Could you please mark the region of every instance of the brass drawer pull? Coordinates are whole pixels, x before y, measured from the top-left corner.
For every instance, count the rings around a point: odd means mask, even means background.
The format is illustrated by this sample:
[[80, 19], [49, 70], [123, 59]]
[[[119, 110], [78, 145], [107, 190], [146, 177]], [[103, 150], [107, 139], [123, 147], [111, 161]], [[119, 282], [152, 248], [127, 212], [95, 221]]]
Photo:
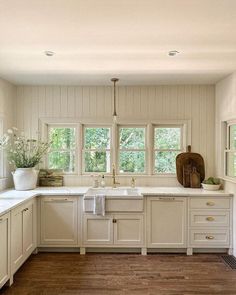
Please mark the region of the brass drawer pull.
[[214, 202], [210, 201], [205, 204], [208, 206], [214, 206], [216, 204]]
[[216, 219], [214, 217], [210, 216], [205, 218], [207, 219], [205, 220], [210, 221], [214, 221]]
[[213, 240], [214, 238], [214, 236], [206, 236], [206, 239], [209, 240]]

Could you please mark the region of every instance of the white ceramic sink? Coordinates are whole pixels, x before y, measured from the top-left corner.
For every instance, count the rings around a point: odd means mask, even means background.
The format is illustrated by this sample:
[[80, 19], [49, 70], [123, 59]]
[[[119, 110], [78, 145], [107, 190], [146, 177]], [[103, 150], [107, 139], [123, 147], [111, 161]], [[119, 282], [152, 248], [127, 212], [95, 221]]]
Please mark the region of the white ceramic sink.
[[142, 197], [141, 193], [140, 193], [139, 189], [135, 188], [90, 188], [86, 194], [85, 195], [85, 196], [92, 197], [96, 195], [104, 195], [108, 197], [122, 197], [120, 198], [129, 197]]

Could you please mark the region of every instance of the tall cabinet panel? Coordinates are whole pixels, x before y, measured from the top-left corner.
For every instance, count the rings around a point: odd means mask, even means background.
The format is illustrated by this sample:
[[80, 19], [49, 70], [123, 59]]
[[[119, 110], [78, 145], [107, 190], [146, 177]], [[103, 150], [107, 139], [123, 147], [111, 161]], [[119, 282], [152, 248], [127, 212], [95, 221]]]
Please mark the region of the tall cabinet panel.
[[147, 225], [148, 247], [157, 248], [185, 248], [187, 243], [186, 234], [186, 199], [181, 197], [150, 197], [147, 201]]
[[40, 235], [41, 245], [45, 246], [58, 245], [69, 246], [78, 245], [78, 223], [79, 219], [77, 207], [77, 197], [64, 197], [41, 197], [41, 214]]

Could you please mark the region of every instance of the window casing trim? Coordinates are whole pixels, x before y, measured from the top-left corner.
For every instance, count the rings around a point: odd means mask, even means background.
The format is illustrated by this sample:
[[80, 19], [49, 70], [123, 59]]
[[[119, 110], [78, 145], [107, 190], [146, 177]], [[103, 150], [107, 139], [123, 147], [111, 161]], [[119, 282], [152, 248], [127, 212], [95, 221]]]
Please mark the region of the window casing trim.
[[[138, 120], [120, 120], [114, 123], [110, 120], [106, 120], [96, 119], [96, 121], [89, 119], [69, 118], [39, 118], [39, 133], [38, 137], [43, 140], [47, 140], [47, 125], [54, 125], [58, 126], [61, 125], [65, 126], [70, 125], [76, 126], [77, 130], [77, 137], [76, 141], [78, 150], [77, 155], [78, 156], [76, 165], [77, 165], [74, 173], [66, 173], [67, 176], [81, 176], [87, 177], [92, 174], [104, 174], [111, 177], [111, 173], [83, 173], [82, 167], [83, 165], [82, 161], [83, 139], [83, 126], [106, 127], [111, 127], [111, 164], [115, 162], [116, 170], [118, 166], [118, 157], [117, 153], [118, 145], [118, 126], [120, 125], [132, 127], [133, 126], [141, 127], [146, 126], [146, 172], [141, 174], [131, 173], [123, 174], [117, 173], [120, 177], [124, 177], [128, 176], [133, 177], [151, 177], [155, 178], [162, 177], [160, 178], [176, 177], [176, 174], [161, 174], [153, 173], [153, 151], [154, 141], [153, 126], [159, 125], [163, 126], [178, 125], [183, 125], [183, 149], [189, 145], [191, 145], [191, 120], [185, 120], [181, 119], [177, 120], [146, 120], [142, 119]], [[43, 162], [41, 167], [46, 167], [46, 162], [44, 157]]]
[[236, 153], [236, 149], [234, 148], [232, 149], [230, 145], [230, 127], [234, 125], [236, 125], [236, 119], [230, 119], [232, 120], [222, 121], [221, 124], [221, 129], [222, 133], [221, 140], [221, 145], [223, 152], [222, 151], [223, 163], [223, 175], [222, 179], [225, 180], [235, 183], [236, 183], [236, 176], [229, 176], [227, 173], [227, 154], [232, 153]]

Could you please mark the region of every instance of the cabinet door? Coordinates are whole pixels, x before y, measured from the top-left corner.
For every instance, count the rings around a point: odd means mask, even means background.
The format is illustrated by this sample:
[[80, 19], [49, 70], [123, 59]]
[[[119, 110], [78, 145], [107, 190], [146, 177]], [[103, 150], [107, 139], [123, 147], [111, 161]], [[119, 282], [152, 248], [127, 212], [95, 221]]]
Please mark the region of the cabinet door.
[[11, 269], [12, 273], [16, 273], [14, 272], [20, 267], [23, 262], [24, 251], [23, 248], [23, 213], [22, 215], [23, 208], [24, 207], [20, 206], [11, 211]]
[[158, 197], [154, 198], [148, 198], [147, 203], [147, 225], [148, 247], [159, 248], [169, 248], [176, 247], [182, 248], [186, 247], [186, 199], [179, 197], [174, 198], [170, 197]]
[[117, 214], [119, 215], [114, 215], [113, 221], [114, 227], [114, 243], [115, 245], [134, 246], [142, 246], [144, 241], [143, 240], [143, 215], [139, 214]]
[[86, 245], [103, 245], [112, 244], [113, 242], [113, 231], [112, 216], [98, 217], [100, 216], [85, 214], [83, 217], [83, 244]]
[[22, 213], [23, 215], [23, 251], [26, 259], [30, 254], [31, 254], [35, 247], [34, 239], [34, 235], [36, 234], [34, 231], [34, 214], [35, 210], [34, 205], [35, 207], [35, 202], [30, 202], [24, 206]]
[[77, 222], [78, 218], [77, 213], [77, 197], [65, 197], [60, 196], [56, 197], [42, 197], [41, 200], [41, 245], [54, 245], [61, 246], [59, 245], [68, 246], [77, 245]]
[[1, 236], [0, 241], [0, 288], [5, 284], [10, 277], [10, 214], [6, 214], [0, 217], [0, 232]]

